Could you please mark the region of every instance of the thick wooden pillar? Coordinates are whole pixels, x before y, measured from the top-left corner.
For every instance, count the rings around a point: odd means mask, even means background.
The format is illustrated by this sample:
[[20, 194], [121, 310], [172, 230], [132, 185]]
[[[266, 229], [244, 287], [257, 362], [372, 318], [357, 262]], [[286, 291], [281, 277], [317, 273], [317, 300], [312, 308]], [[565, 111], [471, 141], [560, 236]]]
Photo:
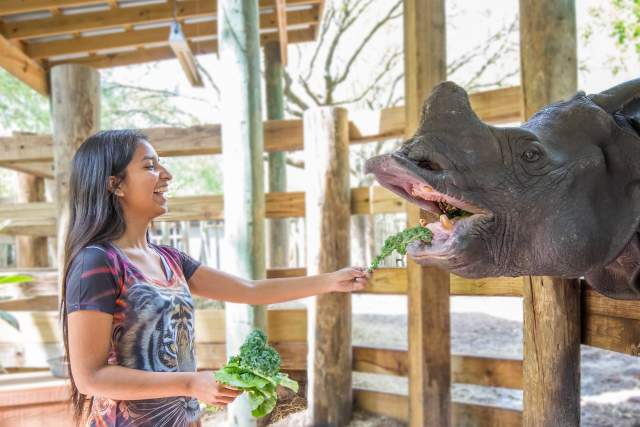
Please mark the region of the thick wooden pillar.
[[[408, 258], [408, 290], [409, 322], [408, 326], [409, 360], [409, 413], [411, 427], [448, 427], [451, 422], [450, 407], [451, 391], [450, 308], [449, 273], [435, 268], [423, 268]], [[446, 78], [445, 0], [404, 0], [405, 87], [406, 136], [413, 135], [419, 124], [421, 106], [433, 87]], [[435, 217], [411, 204], [407, 204], [407, 227], [414, 227], [421, 217], [434, 221]]]
[[[284, 119], [283, 64], [282, 66], [279, 42], [270, 42], [264, 47], [265, 59], [267, 120]], [[289, 240], [288, 219], [272, 219], [268, 222], [269, 268], [288, 267]], [[287, 192], [286, 152], [273, 152], [268, 154], [269, 176], [268, 192]]]
[[[264, 226], [265, 220], [263, 148], [263, 130], [262, 125], [258, 1], [222, 0], [218, 2], [218, 33], [220, 65], [226, 70], [221, 76], [222, 127], [222, 143], [224, 187], [224, 248], [222, 262], [224, 270], [248, 279], [261, 279], [265, 277], [265, 243]], [[257, 326], [266, 330], [266, 307], [226, 303], [226, 349], [229, 356], [237, 353], [246, 336]], [[257, 421], [251, 416], [248, 399], [244, 396], [228, 407], [229, 426], [255, 426]]]
[[[564, 280], [548, 277], [526, 277], [524, 281], [524, 404], [523, 424], [527, 427], [580, 426], [580, 286], [578, 280]], [[543, 106], [575, 94], [577, 85], [576, 21], [574, 0], [520, 0], [521, 76], [525, 119]]]
[[[342, 108], [325, 107], [308, 110], [304, 113], [304, 144], [307, 187], [305, 198], [306, 214], [307, 274], [312, 275], [330, 272], [350, 265], [350, 196], [348, 146], [348, 112]], [[351, 418], [352, 396], [351, 296], [347, 293], [332, 293], [318, 296], [313, 298], [308, 309], [308, 425], [334, 427], [346, 426]]]
[[[48, 267], [48, 244], [46, 236], [16, 236], [17, 268], [25, 268]], [[17, 172], [18, 184], [17, 203], [45, 202], [45, 182], [44, 178], [25, 173]]]
[[63, 268], [65, 238], [68, 230], [69, 214], [68, 206], [69, 202], [69, 184], [72, 158], [80, 144], [89, 136], [99, 130], [100, 100], [100, 77], [98, 71], [87, 66], [74, 64], [55, 65], [51, 70], [51, 107], [54, 155], [54, 165], [55, 191], [54, 198], [58, 220], [57, 245], [57, 266], [61, 272]]

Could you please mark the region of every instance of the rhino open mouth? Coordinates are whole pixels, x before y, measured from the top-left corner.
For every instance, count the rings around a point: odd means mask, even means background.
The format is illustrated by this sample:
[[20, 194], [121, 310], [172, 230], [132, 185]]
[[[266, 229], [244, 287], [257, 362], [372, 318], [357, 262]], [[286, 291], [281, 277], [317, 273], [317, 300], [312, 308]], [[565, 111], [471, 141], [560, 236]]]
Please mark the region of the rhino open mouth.
[[413, 259], [428, 258], [449, 258], [465, 237], [492, 216], [491, 212], [459, 197], [455, 197], [435, 189], [438, 182], [443, 182], [443, 178], [447, 171], [437, 170], [423, 171], [427, 178], [419, 176], [403, 165], [408, 161], [391, 156], [381, 162], [377, 162], [370, 167], [369, 171], [375, 174], [378, 181], [381, 185], [401, 197], [425, 210], [437, 215], [438, 221], [420, 224], [430, 229], [433, 234], [433, 238], [430, 244], [419, 241], [411, 243], [407, 248], [408, 253]]

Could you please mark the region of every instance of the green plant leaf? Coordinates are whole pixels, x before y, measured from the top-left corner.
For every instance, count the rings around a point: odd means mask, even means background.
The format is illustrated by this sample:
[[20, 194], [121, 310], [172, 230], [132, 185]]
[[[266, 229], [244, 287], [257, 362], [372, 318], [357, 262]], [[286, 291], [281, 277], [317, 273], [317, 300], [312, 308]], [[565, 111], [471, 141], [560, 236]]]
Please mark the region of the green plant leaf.
[[287, 374], [284, 374], [280, 373], [279, 376], [279, 385], [280, 385], [293, 391], [297, 393], [299, 389], [299, 387], [298, 383], [294, 380], [290, 379]]
[[0, 285], [5, 284], [16, 283], [29, 282], [34, 280], [32, 276], [26, 275], [9, 275], [7, 276], [0, 276]]

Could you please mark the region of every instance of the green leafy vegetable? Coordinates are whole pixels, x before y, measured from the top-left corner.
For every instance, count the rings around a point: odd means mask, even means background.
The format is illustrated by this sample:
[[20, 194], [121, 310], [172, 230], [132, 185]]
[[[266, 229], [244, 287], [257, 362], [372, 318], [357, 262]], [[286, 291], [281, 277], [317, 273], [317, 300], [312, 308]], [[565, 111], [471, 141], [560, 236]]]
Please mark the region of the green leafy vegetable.
[[250, 333], [240, 349], [240, 354], [231, 357], [226, 365], [215, 373], [216, 380], [221, 383], [245, 391], [248, 395], [253, 417], [260, 418], [266, 416], [275, 408], [277, 401], [277, 395], [276, 391], [278, 384], [297, 392], [299, 383], [289, 378], [286, 374], [280, 373], [281, 359], [277, 351], [267, 344], [267, 337], [263, 331], [256, 329]]
[[405, 255], [408, 244], [416, 240], [420, 240], [428, 244], [430, 244], [432, 240], [432, 231], [422, 225], [419, 225], [414, 227], [406, 229], [386, 239], [383, 245], [381, 252], [372, 262], [368, 269], [369, 273], [378, 267], [380, 262], [394, 251], [395, 251], [401, 255]]

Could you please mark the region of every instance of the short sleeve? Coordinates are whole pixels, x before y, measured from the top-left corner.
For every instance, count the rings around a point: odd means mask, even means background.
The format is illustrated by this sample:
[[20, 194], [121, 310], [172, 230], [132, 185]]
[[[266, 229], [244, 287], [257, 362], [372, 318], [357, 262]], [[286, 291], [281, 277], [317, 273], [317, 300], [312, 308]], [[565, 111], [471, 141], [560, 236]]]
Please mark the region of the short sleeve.
[[106, 251], [98, 246], [90, 246], [82, 249], [72, 262], [70, 266], [66, 284], [66, 304], [68, 313], [80, 310], [94, 310], [114, 314], [118, 293], [117, 284]]
[[184, 252], [179, 250], [175, 250], [178, 254], [179, 259], [183, 274], [186, 280], [190, 280], [189, 279], [201, 264], [201, 263], [190, 256]]

